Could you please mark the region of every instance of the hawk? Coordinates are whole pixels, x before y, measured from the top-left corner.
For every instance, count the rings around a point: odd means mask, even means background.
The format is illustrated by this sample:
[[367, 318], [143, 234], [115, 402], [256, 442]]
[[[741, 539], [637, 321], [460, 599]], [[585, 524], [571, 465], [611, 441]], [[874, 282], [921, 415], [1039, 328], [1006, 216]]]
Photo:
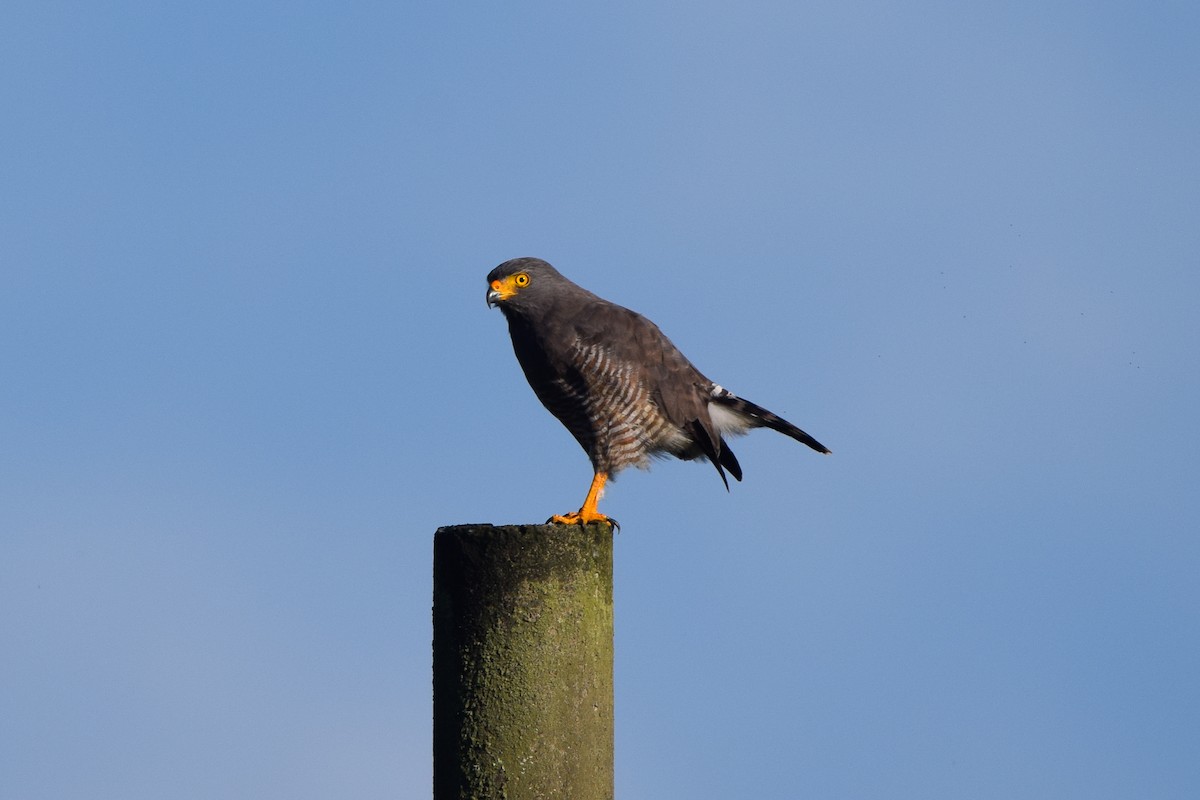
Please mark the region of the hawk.
[[766, 409], [737, 396], [702, 375], [649, 318], [605, 300], [570, 281], [544, 260], [526, 257], [507, 261], [488, 273], [487, 305], [499, 307], [507, 320], [515, 354], [535, 395], [578, 441], [591, 461], [595, 476], [579, 511], [551, 517], [549, 523], [586, 524], [596, 521], [617, 524], [596, 509], [606, 482], [627, 466], [647, 467], [651, 458], [671, 456], [686, 460], [705, 459], [713, 464], [728, 490], [727, 472], [740, 482], [743, 470], [724, 439], [762, 426], [776, 430], [823, 454], [831, 452], [809, 434]]

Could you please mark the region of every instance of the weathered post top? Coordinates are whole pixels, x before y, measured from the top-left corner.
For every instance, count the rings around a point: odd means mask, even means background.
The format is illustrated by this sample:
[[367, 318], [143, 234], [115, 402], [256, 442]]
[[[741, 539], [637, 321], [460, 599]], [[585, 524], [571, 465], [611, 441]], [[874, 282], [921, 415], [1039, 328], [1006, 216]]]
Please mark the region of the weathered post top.
[[598, 522], [591, 525], [462, 525], [439, 528], [434, 537], [433, 657], [434, 663], [434, 800], [562, 797], [577, 800], [609, 800], [613, 795], [613, 683], [612, 528]]

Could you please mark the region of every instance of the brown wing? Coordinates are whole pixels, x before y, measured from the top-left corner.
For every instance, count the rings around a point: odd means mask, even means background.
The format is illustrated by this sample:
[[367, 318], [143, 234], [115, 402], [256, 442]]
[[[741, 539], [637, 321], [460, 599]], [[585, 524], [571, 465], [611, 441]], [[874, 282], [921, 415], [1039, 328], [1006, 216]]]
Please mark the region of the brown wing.
[[577, 332], [583, 341], [606, 347], [614, 360], [626, 365], [649, 391], [651, 401], [669, 424], [671, 435], [658, 442], [663, 450], [684, 459], [707, 458], [714, 466], [728, 489], [726, 470], [738, 481], [743, 477], [740, 465], [713, 422], [708, 409], [714, 384], [696, 368], [654, 323], [638, 313], [614, 304], [603, 302], [577, 323]]

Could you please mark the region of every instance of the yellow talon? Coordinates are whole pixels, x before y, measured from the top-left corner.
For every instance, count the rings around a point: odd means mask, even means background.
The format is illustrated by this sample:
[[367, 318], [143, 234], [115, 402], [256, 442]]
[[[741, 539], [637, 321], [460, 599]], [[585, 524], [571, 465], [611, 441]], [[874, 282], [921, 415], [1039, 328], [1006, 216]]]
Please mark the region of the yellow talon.
[[583, 505], [579, 511], [553, 516], [546, 522], [550, 523], [586, 525], [595, 522], [603, 522], [619, 530], [619, 523], [605, 515], [598, 512], [597, 507], [598, 501], [608, 477], [605, 472], [596, 472]]

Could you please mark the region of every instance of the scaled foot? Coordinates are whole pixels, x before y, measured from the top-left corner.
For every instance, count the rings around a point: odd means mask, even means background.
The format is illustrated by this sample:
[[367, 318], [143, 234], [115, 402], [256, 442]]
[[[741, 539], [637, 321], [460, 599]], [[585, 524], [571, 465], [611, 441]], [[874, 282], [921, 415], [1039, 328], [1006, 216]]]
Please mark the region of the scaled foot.
[[547, 524], [559, 524], [578, 525], [585, 526], [591, 523], [596, 522], [606, 523], [616, 530], [620, 530], [620, 525], [616, 520], [598, 512], [586, 513], [584, 509], [579, 510], [581, 511], [572, 512], [562, 515], [555, 515], [547, 520]]

